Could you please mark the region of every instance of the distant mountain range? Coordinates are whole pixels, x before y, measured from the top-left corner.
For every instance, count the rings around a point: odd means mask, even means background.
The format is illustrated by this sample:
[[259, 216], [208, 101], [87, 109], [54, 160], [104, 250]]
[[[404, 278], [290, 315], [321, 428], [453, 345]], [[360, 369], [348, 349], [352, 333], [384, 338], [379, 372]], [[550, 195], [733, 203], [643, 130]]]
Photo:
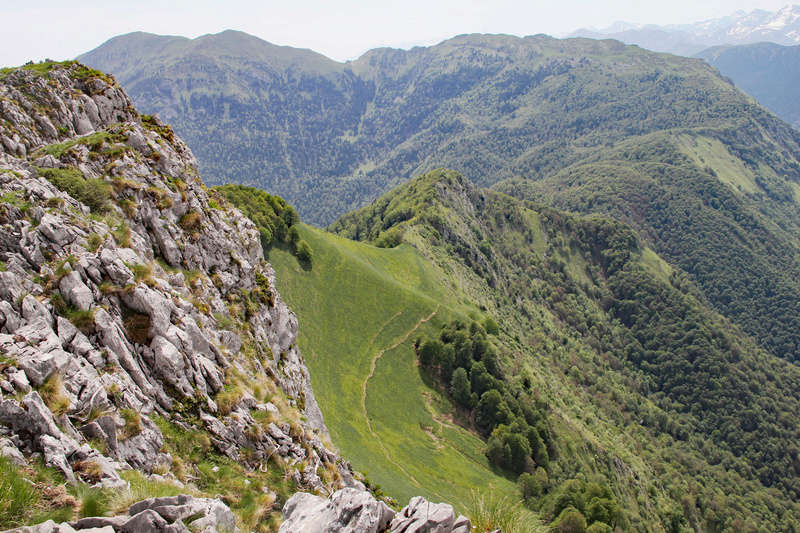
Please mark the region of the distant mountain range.
[[771, 43], [758, 43], [749, 45], [715, 47], [702, 52], [696, 57], [701, 57], [720, 70], [722, 74], [732, 79], [736, 85], [757, 99], [760, 103], [800, 130], [800, 46], [783, 46]]
[[605, 29], [579, 29], [569, 37], [583, 37], [599, 39], [615, 39], [630, 44], [635, 44], [654, 51], [673, 53], [679, 55], [692, 56], [712, 46], [746, 44], [761, 42], [771, 42], [784, 45], [800, 44], [800, 4], [785, 7], [776, 12], [757, 10], [749, 12], [739, 11], [730, 16], [702, 21], [690, 24], [670, 25], [638, 24], [619, 22]]

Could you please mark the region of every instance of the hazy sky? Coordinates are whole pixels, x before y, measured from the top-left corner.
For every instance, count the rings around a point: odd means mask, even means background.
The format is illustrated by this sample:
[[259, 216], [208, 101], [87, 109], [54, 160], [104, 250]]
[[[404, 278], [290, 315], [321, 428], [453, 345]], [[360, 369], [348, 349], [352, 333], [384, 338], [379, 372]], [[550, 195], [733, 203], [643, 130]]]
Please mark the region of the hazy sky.
[[604, 27], [618, 20], [657, 24], [685, 23], [727, 15], [737, 10], [767, 9], [776, 10], [786, 4], [787, 0], [547, 0], [404, 0], [400, 1], [364, 0], [238, 0], [216, 1], [211, 0], [133, 1], [109, 0], [0, 0], [0, 18], [3, 30], [0, 34], [0, 65], [10, 66], [45, 58], [70, 59], [99, 45], [113, 36], [139, 30], [155, 33], [194, 37], [227, 29], [242, 30], [276, 44], [310, 48], [338, 60], [351, 59], [376, 46], [406, 47], [431, 44], [461, 33], [481, 32], [525, 35], [544, 33], [559, 36], [582, 27]]

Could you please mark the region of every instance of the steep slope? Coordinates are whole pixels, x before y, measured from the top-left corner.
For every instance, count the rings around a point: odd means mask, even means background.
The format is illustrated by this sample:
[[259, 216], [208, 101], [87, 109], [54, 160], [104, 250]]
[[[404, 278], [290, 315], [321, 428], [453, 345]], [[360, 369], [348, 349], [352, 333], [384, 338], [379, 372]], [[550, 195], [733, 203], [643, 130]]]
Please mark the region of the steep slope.
[[[0, 528], [56, 516], [61, 521], [93, 513], [124, 510], [138, 498], [184, 492], [221, 497], [235, 510], [238, 526], [248, 530], [271, 530], [277, 518], [276, 507], [299, 487], [323, 492], [354, 481], [346, 464], [327, 446], [327, 432], [311, 389], [308, 374], [296, 344], [297, 320], [276, 291], [274, 271], [264, 260], [258, 232], [252, 222], [201, 183], [191, 151], [166, 125], [138, 111], [112, 78], [76, 63], [42, 63], [2, 73], [0, 80], [0, 345], [0, 423], [3, 453], [21, 464], [11, 468], [3, 458], [3, 477], [25, 476], [38, 482], [15, 513], [1, 515]], [[185, 524], [203, 529], [202, 516], [192, 512]], [[4, 505], [21, 494], [3, 492]]]
[[786, 45], [792, 45], [800, 42], [800, 5], [788, 5], [775, 12], [759, 9], [748, 12], [740, 11], [728, 16], [693, 23], [661, 26], [653, 24], [642, 25], [619, 22], [606, 29], [581, 29], [570, 35], [576, 37], [616, 39], [629, 44], [635, 44], [654, 51], [691, 56], [711, 46], [747, 44], [763, 42], [771, 42]]
[[498, 189], [519, 197], [532, 199], [574, 211], [606, 214], [630, 224], [668, 261], [691, 275], [711, 303], [774, 354], [795, 361], [800, 347], [796, 304], [800, 290], [797, 274], [800, 269], [798, 253], [798, 164], [796, 158], [772, 140], [771, 133], [751, 124], [743, 124], [739, 131], [704, 129], [657, 134], [631, 139], [590, 159], [571, 166], [540, 181], [512, 180], [497, 185]]
[[[300, 235], [326, 256], [306, 269], [284, 252], [273, 250], [270, 257], [280, 274], [280, 288], [298, 312], [302, 324], [316, 322], [326, 305], [340, 305], [352, 310], [334, 318], [355, 325], [344, 339], [335, 328], [315, 328], [299, 340], [306, 353], [344, 343], [340, 358], [309, 355], [313, 375], [335, 375], [344, 380], [377, 379], [376, 388], [365, 387], [366, 400], [339, 391], [320, 391], [320, 402], [334, 433], [368, 425], [361, 415], [337, 418], [332, 412], [356, 413], [363, 408], [391, 457], [430, 449], [432, 437], [416, 431], [391, 433], [404, 418], [416, 423], [414, 394], [435, 398], [433, 431], [454, 421], [478, 432], [447, 390], [439, 389], [437, 377], [413, 366], [414, 350], [410, 344], [396, 346], [397, 352], [353, 349], [370, 341], [393, 316], [377, 316], [369, 303], [374, 298], [388, 305], [399, 295], [420, 285], [419, 263], [425, 264], [427, 292], [436, 299], [414, 314], [417, 321], [450, 308], [467, 321], [494, 317], [501, 330], [491, 341], [497, 347], [502, 376], [519, 401], [531, 394], [545, 406], [552, 435], [546, 484], [529, 498], [544, 520], [558, 524], [571, 496], [589, 520], [599, 520], [573, 492], [585, 479], [609, 488], [620, 510], [616, 523], [624, 530], [677, 531], [683, 526], [702, 531], [785, 529], [799, 516], [794, 499], [799, 486], [794, 444], [799, 430], [794, 420], [800, 371], [758, 348], [754, 342], [709, 308], [691, 281], [641, 244], [629, 229], [605, 219], [576, 217], [470, 185], [463, 177], [448, 171], [435, 171], [398, 188], [362, 210], [344, 217], [331, 228], [345, 236], [397, 248], [379, 249], [350, 242], [301, 225]], [[444, 316], [417, 330], [423, 339], [436, 338], [451, 321]], [[390, 347], [417, 323], [413, 319], [379, 344]], [[397, 491], [397, 481], [377, 469], [372, 480]], [[380, 451], [365, 451], [356, 461], [368, 461]], [[410, 386], [420, 376], [431, 389]], [[358, 282], [369, 280], [362, 294]]]
[[800, 81], [800, 46], [782, 46], [770, 43], [759, 43], [750, 45], [714, 47], [701, 52], [696, 56], [706, 60], [724, 75], [732, 79], [736, 85], [757, 99], [760, 103], [796, 128], [800, 128], [800, 107], [797, 96], [797, 88]]

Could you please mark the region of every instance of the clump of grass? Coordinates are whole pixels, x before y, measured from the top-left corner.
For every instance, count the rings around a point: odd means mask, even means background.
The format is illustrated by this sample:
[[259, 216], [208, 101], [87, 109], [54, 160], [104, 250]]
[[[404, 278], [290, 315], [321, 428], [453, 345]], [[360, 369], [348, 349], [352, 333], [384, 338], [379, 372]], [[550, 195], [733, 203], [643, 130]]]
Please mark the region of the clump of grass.
[[[100, 481], [102, 477], [102, 468], [97, 462], [89, 460], [84, 461], [79, 461], [73, 465], [73, 470], [80, 475], [82, 479], [95, 483]], [[83, 515], [86, 516], [93, 516], [91, 515]]]
[[93, 232], [88, 236], [87, 241], [87, 249], [92, 252], [96, 252], [101, 245], [104, 241], [103, 237], [98, 234]]
[[[79, 518], [107, 515], [110, 510], [109, 501], [110, 497], [110, 493], [101, 489], [93, 488], [83, 485], [79, 485], [76, 489], [76, 493], [79, 503]], [[99, 482], [99, 477], [96, 478]]]
[[157, 207], [162, 210], [172, 207], [173, 203], [172, 199], [168, 193], [165, 189], [151, 186], [146, 189], [146, 194], [152, 198], [156, 203]]
[[545, 533], [549, 530], [537, 519], [535, 515], [523, 507], [522, 502], [515, 502], [506, 497], [500, 497], [489, 492], [483, 493], [473, 490], [471, 494], [471, 503], [467, 513], [473, 526], [473, 530], [477, 532], [488, 532], [500, 529], [505, 533]]
[[178, 223], [184, 230], [193, 232], [199, 230], [202, 224], [202, 213], [195, 211], [189, 211], [180, 218]]
[[94, 317], [96, 309], [92, 309], [84, 311], [68, 305], [63, 314], [74, 325], [82, 332], [87, 335], [90, 335], [94, 330]]
[[152, 281], [153, 265], [151, 264], [129, 264], [128, 266], [134, 274], [135, 281], [139, 282], [143, 281], [146, 283]]
[[107, 503], [107, 507], [115, 514], [125, 513], [132, 504], [147, 498], [174, 496], [184, 493], [195, 494], [197, 492], [186, 488], [182, 489], [172, 484], [148, 479], [140, 472], [135, 470], [132, 470], [121, 473], [121, 477], [128, 482], [128, 488], [122, 490], [112, 494]]
[[132, 409], [121, 409], [120, 413], [124, 420], [124, 425], [120, 430], [118, 436], [119, 440], [126, 440], [141, 433], [142, 429], [141, 417], [139, 413]]
[[233, 409], [239, 402], [243, 395], [243, 391], [238, 387], [227, 386], [215, 396], [215, 400], [220, 414], [223, 416], [230, 414]]
[[130, 245], [131, 231], [125, 222], [121, 222], [113, 231], [112, 234], [117, 244], [123, 247], [129, 247]]
[[26, 522], [30, 512], [38, 502], [39, 497], [33, 485], [20, 475], [18, 468], [10, 462], [7, 458], [0, 456], [0, 528], [5, 529], [17, 526]]
[[78, 169], [71, 167], [66, 168], [46, 169], [38, 169], [39, 174], [45, 178], [58, 188], [89, 207], [92, 212], [102, 213], [109, 210], [110, 188], [106, 182], [98, 178], [86, 179]]
[[193, 298], [190, 300], [192, 304], [197, 310], [199, 312], [206, 315], [210, 313], [210, 306], [205, 302], [197, 298]]
[[66, 414], [70, 407], [70, 400], [65, 391], [62, 378], [60, 374], [56, 372], [49, 377], [39, 388], [38, 391], [44, 402], [50, 410], [56, 416], [60, 416]]
[[59, 208], [63, 205], [64, 201], [61, 198], [57, 197], [50, 197], [45, 203], [45, 207], [49, 208], [53, 208], [55, 209]]
[[117, 201], [117, 203], [127, 217], [131, 219], [135, 217], [139, 207], [137, 203], [134, 199], [130, 198], [122, 198]]

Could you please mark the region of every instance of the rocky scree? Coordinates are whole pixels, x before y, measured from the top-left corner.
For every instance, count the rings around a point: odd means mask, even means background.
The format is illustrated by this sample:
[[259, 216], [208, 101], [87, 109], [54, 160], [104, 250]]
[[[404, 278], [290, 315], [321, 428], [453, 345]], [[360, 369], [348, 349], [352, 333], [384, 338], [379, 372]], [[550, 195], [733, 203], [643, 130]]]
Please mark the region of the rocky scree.
[[275, 289], [274, 273], [264, 259], [258, 233], [252, 222], [204, 187], [197, 175], [195, 159], [186, 145], [155, 117], [139, 116], [125, 93], [109, 77], [86, 75], [86, 68], [74, 62], [42, 74], [18, 68], [0, 80], [0, 433], [2, 454], [18, 462], [40, 455], [46, 465], [57, 468], [69, 482], [115, 487], [126, 485], [119, 473], [130, 468], [172, 479], [175, 460], [164, 447], [163, 424], [206, 433], [216, 450], [251, 469], [263, 469], [276, 457], [299, 487], [319, 492], [355, 484], [349, 467], [324, 443], [328, 435], [296, 343], [298, 322]]

